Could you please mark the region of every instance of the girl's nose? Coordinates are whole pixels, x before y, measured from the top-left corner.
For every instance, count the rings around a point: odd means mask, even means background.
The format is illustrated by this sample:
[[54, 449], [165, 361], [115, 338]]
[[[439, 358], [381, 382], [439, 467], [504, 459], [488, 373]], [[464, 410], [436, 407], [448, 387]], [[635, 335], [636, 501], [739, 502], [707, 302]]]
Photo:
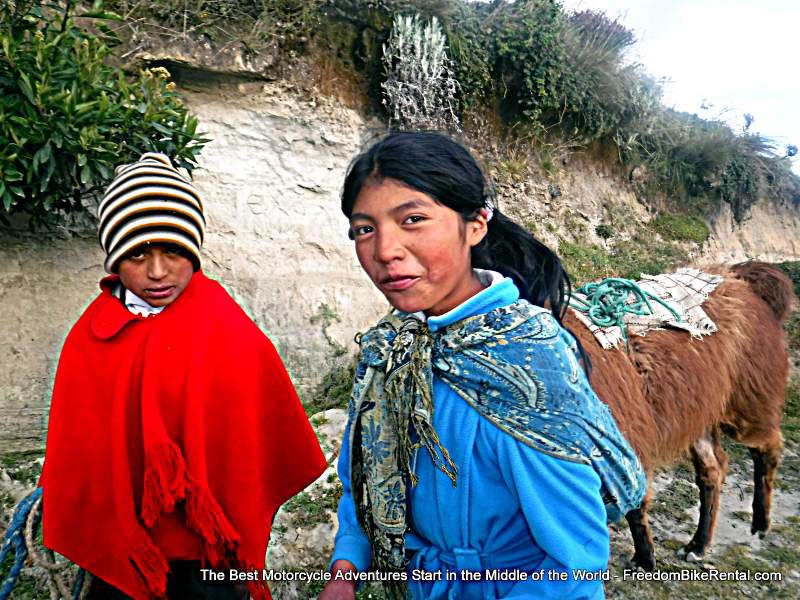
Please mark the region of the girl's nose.
[[402, 258], [404, 254], [404, 249], [398, 237], [389, 232], [376, 233], [375, 239], [374, 256], [376, 261], [383, 263], [388, 263]]

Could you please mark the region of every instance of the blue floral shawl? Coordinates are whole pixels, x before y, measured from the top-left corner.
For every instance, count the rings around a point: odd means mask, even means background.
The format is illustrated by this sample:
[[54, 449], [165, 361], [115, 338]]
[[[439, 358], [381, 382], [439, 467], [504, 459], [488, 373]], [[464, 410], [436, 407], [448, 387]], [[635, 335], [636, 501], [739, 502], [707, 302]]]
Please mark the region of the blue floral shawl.
[[591, 465], [600, 477], [609, 522], [618, 520], [628, 511], [641, 505], [647, 481], [638, 458], [621, 434], [607, 406], [592, 391], [576, 358], [576, 345], [547, 310], [522, 300], [461, 320], [433, 333], [415, 314], [391, 313], [360, 337], [360, 357], [349, 407], [352, 493], [359, 521], [371, 542], [374, 568], [381, 570], [404, 570], [407, 564], [404, 548], [404, 535], [407, 530], [407, 482], [417, 483], [411, 465], [413, 454], [420, 447], [426, 448], [436, 465], [457, 484], [457, 469], [433, 428], [433, 371], [484, 418], [528, 446], [557, 458]]

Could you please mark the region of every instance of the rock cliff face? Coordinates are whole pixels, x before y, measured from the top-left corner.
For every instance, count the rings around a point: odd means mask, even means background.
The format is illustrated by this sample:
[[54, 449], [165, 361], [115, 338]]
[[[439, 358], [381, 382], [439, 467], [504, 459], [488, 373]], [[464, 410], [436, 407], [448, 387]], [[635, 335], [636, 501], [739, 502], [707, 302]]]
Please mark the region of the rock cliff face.
[[736, 224], [729, 206], [725, 204], [710, 224], [712, 234], [705, 246], [701, 258], [703, 262], [733, 263], [756, 258], [770, 262], [779, 262], [787, 260], [797, 260], [800, 255], [800, 205], [788, 203], [780, 204], [768, 202], [762, 202], [755, 205], [740, 225]]
[[[208, 236], [204, 251], [206, 272], [221, 281], [276, 343], [304, 399], [311, 400], [315, 386], [326, 372], [354, 351], [353, 334], [376, 320], [387, 306], [358, 266], [337, 199], [347, 164], [366, 140], [383, 126], [332, 102], [315, 99], [308, 92], [277, 83], [249, 83], [214, 85], [185, 85], [184, 97], [210, 139], [193, 178], [208, 200]], [[74, 320], [96, 293], [103, 258], [91, 229], [50, 234], [2, 230], [0, 234], [0, 454], [41, 449], [50, 388], [61, 343]], [[507, 198], [500, 197], [503, 210], [534, 227], [542, 238], [552, 245], [558, 232], [583, 222], [588, 233], [613, 210], [642, 223], [649, 216], [626, 185], [608, 171], [573, 161], [556, 178], [557, 189], [542, 181], [521, 182]], [[713, 234], [702, 256], [702, 262], [729, 261], [751, 258], [790, 260], [800, 258], [800, 212], [795, 206], [758, 205], [742, 227], [732, 227], [729, 213], [722, 212], [712, 224]]]

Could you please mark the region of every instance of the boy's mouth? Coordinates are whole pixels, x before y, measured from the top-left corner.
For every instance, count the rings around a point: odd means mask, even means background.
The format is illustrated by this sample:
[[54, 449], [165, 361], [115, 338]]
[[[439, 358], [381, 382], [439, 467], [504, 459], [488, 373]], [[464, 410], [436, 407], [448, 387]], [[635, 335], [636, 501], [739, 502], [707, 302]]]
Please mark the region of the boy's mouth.
[[146, 288], [145, 290], [148, 296], [155, 299], [160, 299], [169, 297], [173, 292], [175, 288], [174, 284], [169, 286], [163, 286], [151, 288]]
[[394, 276], [391, 276], [381, 279], [380, 283], [380, 287], [388, 291], [401, 291], [407, 289], [416, 283], [421, 278], [417, 276], [407, 275], [398, 275]]

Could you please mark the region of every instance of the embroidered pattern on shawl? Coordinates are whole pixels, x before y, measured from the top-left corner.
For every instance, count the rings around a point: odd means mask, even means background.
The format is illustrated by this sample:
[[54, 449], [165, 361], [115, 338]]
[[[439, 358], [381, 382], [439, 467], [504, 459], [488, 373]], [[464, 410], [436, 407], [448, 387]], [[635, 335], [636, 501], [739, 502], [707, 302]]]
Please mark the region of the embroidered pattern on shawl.
[[[656, 302], [651, 303], [653, 314], [641, 315], [625, 314], [623, 319], [628, 333], [643, 336], [649, 331], [668, 327], [686, 330], [694, 337], [699, 338], [717, 331], [716, 325], [702, 308], [702, 304], [715, 289], [722, 280], [721, 276], [709, 274], [692, 268], [681, 268], [674, 273], [651, 276], [643, 273], [637, 284], [643, 290], [659, 298], [673, 308], [680, 318], [676, 319], [674, 314]], [[574, 310], [575, 315], [595, 336], [604, 349], [614, 349], [624, 336], [618, 326], [601, 327], [594, 323], [582, 312]], [[573, 293], [573, 302], [587, 301], [586, 297], [576, 290]], [[631, 294], [626, 301], [628, 305], [636, 301]]]
[[[360, 338], [361, 354], [349, 407], [352, 491], [358, 519], [370, 541], [375, 569], [403, 571], [407, 565], [403, 540], [407, 527], [407, 481], [416, 482], [410, 464], [414, 450], [425, 447], [436, 465], [456, 483], [458, 471], [433, 429], [432, 379], [434, 372], [483, 417], [526, 445], [557, 458], [591, 465], [600, 477], [608, 521], [616, 521], [629, 510], [640, 505], [645, 491], [645, 475], [635, 453], [620, 433], [607, 406], [590, 390], [575, 356], [576, 348], [573, 340], [565, 357], [554, 346], [562, 330], [549, 311], [522, 301], [459, 321], [433, 334], [416, 316], [400, 313], [388, 315]], [[401, 587], [389, 585], [386, 590], [394, 597], [403, 597]]]

